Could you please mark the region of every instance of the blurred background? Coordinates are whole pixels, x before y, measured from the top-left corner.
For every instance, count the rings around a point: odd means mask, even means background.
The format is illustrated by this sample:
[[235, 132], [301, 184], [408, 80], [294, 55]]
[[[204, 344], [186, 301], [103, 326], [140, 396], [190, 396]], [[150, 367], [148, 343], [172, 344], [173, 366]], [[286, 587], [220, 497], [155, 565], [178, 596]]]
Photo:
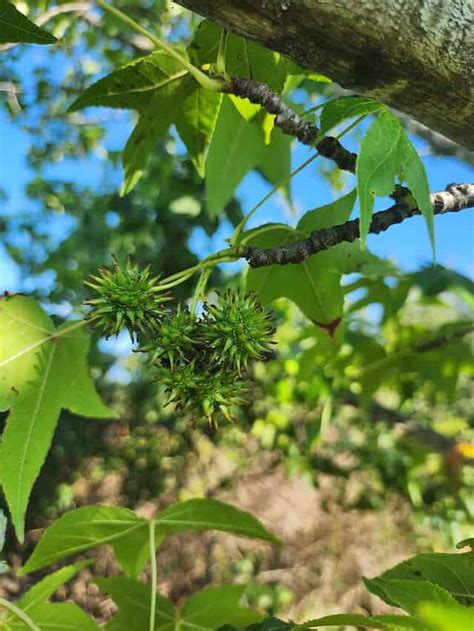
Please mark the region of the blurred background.
[[[473, 214], [467, 211], [436, 218], [437, 259], [434, 265], [424, 223], [418, 217], [368, 240], [369, 250], [386, 261], [382, 274], [344, 276], [345, 315], [334, 336], [312, 324], [284, 298], [271, 305], [278, 344], [275, 359], [254, 365], [251, 404], [239, 411], [234, 422], [217, 429], [194, 424], [167, 405], [159, 384], [153, 382], [142, 356], [134, 352], [127, 333], [106, 341], [95, 336], [90, 358], [92, 374], [104, 399], [117, 411], [120, 421], [85, 420], [63, 412], [48, 459], [35, 486], [27, 517], [28, 542], [21, 548], [9, 532], [3, 556], [15, 570], [26, 557], [45, 526], [71, 507], [94, 503], [109, 503], [130, 507], [147, 516], [177, 500], [206, 496], [221, 498], [254, 513], [285, 542], [280, 550], [218, 534], [179, 535], [159, 552], [160, 590], [176, 602], [209, 583], [244, 582], [249, 602], [265, 611], [298, 620], [336, 611], [382, 612], [382, 605], [366, 593], [360, 577], [374, 575], [416, 552], [451, 550], [456, 542], [468, 536], [474, 511], [474, 434], [472, 354], [467, 336], [447, 344], [417, 346], [417, 341], [472, 318], [474, 300]], [[3, 46], [0, 52], [0, 291], [33, 293], [57, 321], [83, 312], [84, 279], [115, 256], [151, 265], [156, 273], [168, 275], [192, 265], [208, 253], [223, 247], [241, 218], [273, 185], [264, 170], [248, 172], [220, 217], [209, 218], [203, 186], [174, 129], [156, 145], [144, 177], [130, 194], [120, 198], [121, 152], [135, 122], [128, 111], [98, 108], [67, 114], [68, 106], [84, 88], [114, 68], [149, 51], [148, 44], [84, 2], [66, 3], [37, 0], [15, 5], [34, 20], [43, 15], [47, 29], [61, 39], [61, 46]], [[354, 186], [353, 176], [340, 174], [328, 161], [317, 160], [255, 214], [252, 227], [272, 220], [295, 224], [304, 212], [342, 196]], [[448, 183], [472, 181], [473, 156], [431, 131], [403, 118], [428, 172], [431, 191], [443, 190]], [[134, 3], [123, 0], [114, 4], [168, 41], [188, 41], [199, 18], [164, 0]], [[57, 599], [73, 598], [99, 620], [107, 618], [113, 606], [89, 579], [91, 574], [117, 573], [110, 551], [100, 550], [93, 567], [56, 595]], [[329, 82], [304, 80], [290, 97], [306, 108], [342, 93]], [[213, 271], [210, 287], [241, 286], [245, 264], [232, 264]], [[0, 576], [0, 594], [19, 595], [32, 578], [19, 580], [10, 571]], [[307, 148], [291, 145], [291, 163], [294, 168], [309, 156]], [[346, 146], [355, 151], [367, 125], [358, 126], [347, 138]], [[192, 280], [173, 293], [176, 300], [187, 301], [193, 289]]]

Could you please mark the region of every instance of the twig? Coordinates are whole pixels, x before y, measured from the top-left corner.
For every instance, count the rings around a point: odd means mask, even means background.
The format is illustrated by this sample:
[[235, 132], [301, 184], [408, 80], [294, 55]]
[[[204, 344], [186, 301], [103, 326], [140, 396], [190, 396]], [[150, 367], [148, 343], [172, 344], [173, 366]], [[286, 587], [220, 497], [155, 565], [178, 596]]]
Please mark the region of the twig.
[[[281, 265], [298, 263], [319, 252], [343, 242], [353, 242], [360, 237], [359, 219], [355, 219], [342, 224], [312, 232], [307, 238], [289, 244], [267, 249], [249, 246], [244, 249], [243, 254], [251, 267], [256, 268], [276, 264]], [[443, 214], [449, 212], [455, 212], [468, 208], [474, 208], [474, 184], [450, 184], [445, 191], [433, 193], [431, 197], [434, 214]], [[410, 207], [402, 197], [389, 209], [375, 213], [372, 218], [369, 232], [377, 234], [386, 230], [391, 226], [402, 222], [406, 219], [421, 214], [420, 209]]]
[[340, 169], [355, 173], [356, 154], [346, 150], [336, 138], [329, 136], [318, 139], [320, 129], [314, 124], [306, 121], [291, 109], [278, 94], [274, 92], [265, 84], [253, 80], [236, 77], [231, 77], [227, 89], [228, 93], [248, 99], [253, 103], [261, 105], [268, 112], [275, 115], [275, 126], [279, 127], [284, 133], [295, 137], [304, 144], [314, 146], [323, 157], [333, 160]]

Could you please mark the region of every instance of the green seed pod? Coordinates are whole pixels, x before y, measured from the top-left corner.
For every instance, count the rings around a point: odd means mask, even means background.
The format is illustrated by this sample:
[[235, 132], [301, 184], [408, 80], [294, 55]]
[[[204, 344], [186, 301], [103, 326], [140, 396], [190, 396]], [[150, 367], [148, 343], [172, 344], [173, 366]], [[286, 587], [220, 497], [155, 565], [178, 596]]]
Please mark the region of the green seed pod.
[[153, 342], [142, 347], [138, 350], [149, 353], [149, 362], [155, 366], [169, 366], [172, 370], [177, 363], [186, 361], [186, 359], [191, 360], [196, 353], [198, 323], [195, 318], [191, 315], [187, 309], [182, 309], [179, 305], [178, 308], [161, 321], [154, 336]]
[[202, 366], [196, 366], [195, 362], [181, 365], [177, 371], [170, 368], [161, 368], [159, 374], [158, 381], [165, 386], [165, 391], [168, 396], [167, 404], [174, 403], [181, 412], [190, 414], [197, 421], [202, 418], [217, 426], [220, 415], [232, 422], [232, 408], [246, 402], [244, 397], [246, 390], [245, 384], [240, 381], [232, 372], [216, 371], [211, 365], [209, 370]]
[[223, 366], [236, 368], [239, 374], [248, 367], [248, 361], [265, 359], [271, 352], [272, 336], [274, 331], [269, 315], [262, 307], [254, 294], [241, 295], [227, 290], [216, 305], [204, 304], [205, 316], [201, 326], [202, 336], [206, 344], [213, 352], [213, 360]]
[[167, 404], [171, 403], [175, 403], [179, 409], [184, 410], [189, 407], [189, 402], [197, 397], [199, 385], [199, 381], [194, 362], [189, 362], [191, 363], [180, 366], [179, 370], [164, 367], [160, 369], [157, 379], [158, 382], [165, 386], [165, 391], [168, 396]]
[[107, 337], [118, 334], [122, 328], [127, 328], [132, 339], [139, 333], [148, 333], [156, 329], [157, 324], [165, 312], [162, 303], [169, 300], [169, 296], [160, 288], [157, 278], [152, 276], [149, 266], [142, 271], [128, 260], [122, 268], [116, 261], [111, 268], [104, 267], [99, 269], [97, 275], [89, 277], [85, 284], [97, 292], [100, 297], [84, 302], [92, 307], [87, 317], [89, 321], [98, 327]]
[[240, 380], [236, 379], [235, 375], [229, 372], [210, 372], [199, 373], [199, 389], [198, 387], [199, 398], [191, 403], [191, 409], [194, 416], [204, 416], [209, 423], [217, 426], [219, 418], [222, 416], [231, 423], [233, 419], [233, 408], [237, 407], [245, 403], [246, 384]]

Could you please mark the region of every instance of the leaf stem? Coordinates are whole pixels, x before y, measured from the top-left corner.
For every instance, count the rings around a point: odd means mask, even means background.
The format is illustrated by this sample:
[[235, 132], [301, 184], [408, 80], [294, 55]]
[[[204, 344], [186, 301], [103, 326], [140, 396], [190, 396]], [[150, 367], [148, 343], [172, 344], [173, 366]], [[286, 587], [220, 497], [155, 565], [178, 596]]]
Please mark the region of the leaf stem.
[[0, 607], [2, 607], [9, 611], [25, 624], [27, 627], [33, 631], [41, 631], [40, 627], [36, 625], [32, 619], [22, 610], [14, 604], [6, 600], [7, 599], [0, 598]]
[[239, 258], [239, 254], [236, 248], [231, 247], [214, 253], [205, 258], [196, 265], [176, 273], [165, 278], [160, 282], [160, 288], [167, 289], [182, 283], [199, 271], [209, 268], [221, 263], [231, 262]]
[[149, 521], [149, 544], [151, 567], [151, 583], [150, 606], [150, 610], [149, 631], [154, 631], [155, 627], [156, 607], [157, 585], [157, 568], [156, 555], [157, 553], [155, 535], [155, 529], [156, 525], [155, 520]]
[[[301, 164], [295, 169], [278, 185], [274, 187], [262, 198], [252, 208], [244, 217], [238, 225], [235, 230], [230, 241], [231, 245], [235, 247], [242, 232], [249, 220], [258, 209], [271, 197], [277, 192], [281, 185], [289, 182], [292, 178], [298, 174], [320, 155], [317, 150], [313, 155]], [[334, 138], [337, 140], [341, 138], [364, 119], [365, 115], [361, 116], [348, 126], [339, 134]], [[314, 140], [314, 145], [318, 145], [322, 138], [321, 135]]]
[[201, 272], [201, 275], [195, 289], [192, 300], [190, 310], [192, 315], [196, 315], [197, 308], [199, 301], [204, 295], [207, 283], [211, 273], [212, 273], [212, 267], [208, 267]]
[[221, 33], [216, 63], [216, 70], [220, 75], [225, 76], [226, 74], [226, 56], [227, 42], [228, 38], [227, 36], [227, 32], [224, 28]]
[[125, 24], [137, 32], [146, 37], [158, 48], [162, 50], [179, 62], [194, 78], [203, 88], [213, 91], [218, 92], [222, 91], [223, 86], [223, 82], [216, 79], [213, 79], [204, 73], [176, 51], [173, 47], [164, 42], [155, 35], [150, 32], [120, 10], [113, 6], [102, 0], [95, 0], [96, 4], [106, 11], [113, 15]]
[[280, 184], [275, 186], [252, 207], [237, 226], [231, 238], [231, 243], [234, 247], [236, 245], [241, 234], [249, 220], [257, 210], [281, 188], [282, 184], [286, 184], [295, 176], [299, 173], [318, 157], [319, 153], [317, 152], [311, 156], [290, 173]]

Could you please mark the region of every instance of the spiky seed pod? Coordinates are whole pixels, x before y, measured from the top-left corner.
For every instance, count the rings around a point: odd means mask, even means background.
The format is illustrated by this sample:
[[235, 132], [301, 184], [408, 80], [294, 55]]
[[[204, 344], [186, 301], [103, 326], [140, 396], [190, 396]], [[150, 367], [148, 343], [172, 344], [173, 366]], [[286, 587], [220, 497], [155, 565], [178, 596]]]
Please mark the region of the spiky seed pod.
[[156, 327], [157, 323], [164, 314], [163, 303], [171, 298], [160, 288], [157, 277], [153, 277], [149, 266], [142, 270], [128, 260], [122, 267], [115, 261], [111, 268], [104, 267], [99, 269], [97, 275], [92, 276], [84, 283], [89, 287], [95, 290], [100, 296], [84, 302], [92, 307], [86, 318], [99, 328], [106, 336], [117, 335], [122, 328], [127, 328], [132, 339], [139, 333], [145, 333], [153, 331]]
[[179, 370], [174, 370], [170, 368], [161, 368], [157, 381], [164, 385], [168, 399], [166, 405], [174, 403], [180, 411], [188, 413], [196, 419], [205, 418], [208, 422], [217, 426], [220, 415], [232, 422], [232, 408], [241, 405], [245, 402], [246, 384], [236, 379], [232, 373], [210, 371], [203, 369], [199, 370], [193, 362], [181, 366]]
[[205, 315], [201, 328], [202, 334], [206, 344], [213, 350], [213, 357], [220, 365], [234, 367], [240, 375], [243, 369], [247, 369], [249, 361], [265, 359], [271, 352], [272, 337], [274, 330], [269, 315], [262, 307], [254, 293], [242, 294], [226, 291], [216, 305], [206, 303], [204, 307]]
[[246, 384], [240, 380], [236, 379], [234, 374], [227, 372], [220, 372], [206, 372], [200, 373], [199, 386], [199, 398], [193, 407], [196, 413], [203, 415], [210, 424], [217, 426], [220, 415], [230, 422], [233, 421], [232, 409], [246, 403], [245, 395], [247, 391]]
[[156, 381], [164, 386], [168, 399], [166, 405], [170, 403], [176, 404], [179, 409], [184, 410], [190, 406], [198, 397], [198, 393], [200, 382], [198, 374], [194, 362], [182, 365], [178, 371], [171, 368], [165, 367], [160, 368]]
[[169, 366], [172, 370], [178, 362], [192, 358], [195, 353], [197, 341], [197, 331], [198, 325], [197, 321], [187, 309], [182, 309], [180, 305], [175, 311], [169, 313], [159, 324], [152, 342], [138, 349], [149, 354], [149, 362], [155, 366]]

